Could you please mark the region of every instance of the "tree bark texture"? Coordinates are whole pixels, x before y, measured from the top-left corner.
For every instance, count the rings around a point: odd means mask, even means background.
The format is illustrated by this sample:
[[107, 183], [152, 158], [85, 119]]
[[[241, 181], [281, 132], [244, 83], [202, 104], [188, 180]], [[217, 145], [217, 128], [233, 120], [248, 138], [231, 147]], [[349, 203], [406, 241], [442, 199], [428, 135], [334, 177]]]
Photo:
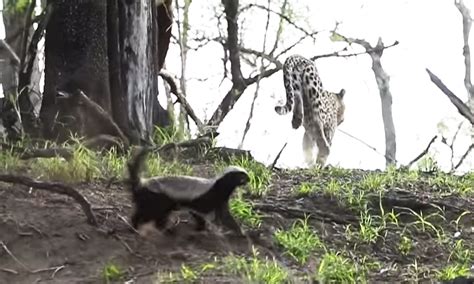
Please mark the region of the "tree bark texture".
[[158, 92], [158, 58], [157, 45], [158, 37], [156, 31], [157, 25], [157, 21], [153, 19], [154, 14], [153, 9], [153, 5], [154, 1], [146, 1], [131, 0], [127, 1], [121, 1], [122, 8], [123, 24], [121, 30], [122, 34], [121, 43], [122, 79], [123, 87], [127, 95], [128, 106], [127, 111], [131, 129], [136, 130], [135, 136], [143, 140], [148, 140], [151, 136], [153, 128], [153, 106], [156, 104]]
[[392, 96], [390, 90], [389, 82], [390, 78], [383, 68], [381, 63], [381, 59], [385, 47], [381, 38], [379, 38], [376, 46], [372, 47], [367, 41], [359, 39], [346, 39], [350, 42], [354, 42], [364, 47], [367, 53], [371, 56], [372, 62], [372, 68], [380, 94], [382, 111], [382, 117], [384, 126], [385, 142], [386, 147], [385, 152], [386, 166], [388, 166], [396, 163], [396, 137], [392, 111]]
[[4, 8], [2, 13], [5, 30], [5, 41], [8, 46], [4, 45], [0, 47], [0, 68], [1, 66], [0, 80], [5, 98], [2, 103], [3, 103], [1, 116], [3, 124], [7, 131], [8, 137], [13, 138], [19, 137], [23, 134], [21, 125], [21, 121], [17, 103], [18, 73], [20, 66], [20, 57], [23, 25], [25, 19], [24, 15], [26, 11], [22, 12], [16, 11], [9, 0], [3, 0], [3, 6]]
[[373, 71], [376, 79], [380, 94], [381, 102], [383, 124], [384, 124], [385, 141], [386, 147], [385, 151], [386, 165], [388, 166], [396, 163], [396, 139], [395, 128], [393, 120], [392, 107], [392, 97], [389, 86], [389, 77], [384, 70], [381, 64], [380, 56], [376, 55], [371, 55], [373, 61], [372, 66]]
[[227, 23], [227, 33], [228, 35], [226, 43], [226, 47], [229, 53], [229, 58], [231, 65], [231, 72], [233, 85], [230, 91], [226, 95], [218, 108], [214, 113], [208, 123], [209, 126], [218, 126], [223, 120], [243, 93], [247, 86], [241, 71], [239, 43], [239, 37], [238, 24], [237, 22], [238, 18], [239, 0], [222, 0]]
[[61, 104], [57, 99], [57, 90], [63, 90], [72, 93], [77, 89], [81, 89], [92, 100], [98, 104], [105, 110], [110, 113], [111, 109], [111, 96], [110, 96], [107, 49], [107, 0], [49, 0], [55, 7], [46, 29], [45, 64], [45, 88], [40, 117], [43, 127], [45, 137], [64, 139], [72, 132], [80, 135], [91, 136], [106, 132], [104, 128], [95, 122], [93, 117], [82, 111], [79, 105]]
[[166, 116], [166, 111], [157, 103], [159, 62], [165, 59], [167, 48], [163, 47], [164, 54], [159, 49], [159, 44], [165, 33], [158, 32], [165, 27], [158, 24], [160, 17], [155, 1], [120, 0], [48, 0], [48, 4], [52, 4], [55, 8], [46, 28], [46, 38], [45, 59], [46, 63], [44, 95], [40, 115], [45, 138], [64, 140], [73, 132], [81, 136], [92, 137], [102, 134], [114, 134], [116, 130], [109, 128], [110, 124], [106, 123], [77, 100], [62, 99], [58, 93], [72, 95], [77, 94], [77, 89], [82, 90], [87, 97], [103, 109], [132, 141], [149, 140], [153, 129], [154, 118], [161, 113]]

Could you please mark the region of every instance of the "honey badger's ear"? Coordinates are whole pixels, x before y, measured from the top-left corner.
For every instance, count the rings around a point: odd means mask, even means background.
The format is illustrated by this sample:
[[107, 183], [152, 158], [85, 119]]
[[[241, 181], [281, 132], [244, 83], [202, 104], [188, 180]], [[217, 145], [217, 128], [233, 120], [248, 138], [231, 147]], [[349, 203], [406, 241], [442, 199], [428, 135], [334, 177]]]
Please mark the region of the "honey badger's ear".
[[345, 89], [341, 89], [339, 93], [337, 93], [337, 96], [342, 99], [344, 97], [345, 93]]

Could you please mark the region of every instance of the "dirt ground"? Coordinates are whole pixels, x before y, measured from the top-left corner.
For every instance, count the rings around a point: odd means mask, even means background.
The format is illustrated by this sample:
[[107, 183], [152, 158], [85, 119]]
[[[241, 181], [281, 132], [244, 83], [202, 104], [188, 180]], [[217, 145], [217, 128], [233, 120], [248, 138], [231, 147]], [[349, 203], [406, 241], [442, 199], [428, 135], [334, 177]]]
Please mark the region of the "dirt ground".
[[[336, 250], [351, 250], [355, 257], [369, 256], [381, 263], [384, 269], [370, 272], [369, 279], [371, 283], [388, 282], [392, 283], [407, 280], [415, 255], [421, 268], [440, 268], [445, 264], [450, 252], [438, 245], [431, 234], [419, 232], [412, 235], [416, 244], [414, 250], [404, 257], [396, 252], [401, 231], [388, 232], [383, 242], [367, 245], [354, 245], [344, 237], [345, 225], [352, 224], [357, 227], [359, 217], [332, 198], [321, 194], [303, 198], [296, 198], [289, 192], [292, 187], [302, 182], [320, 182], [308, 172], [296, 174], [277, 170], [273, 177], [270, 191], [264, 199], [255, 201], [255, 207], [264, 217], [261, 227], [257, 230], [247, 229], [248, 237], [240, 237], [209, 232], [195, 233], [183, 218], [174, 237], [168, 237], [152, 231], [147, 237], [140, 236], [130, 229], [128, 222], [132, 210], [128, 190], [121, 184], [94, 183], [74, 185], [93, 205], [99, 224], [97, 228], [88, 224], [79, 206], [69, 197], [31, 189], [18, 190], [20, 186], [0, 183], [0, 246], [0, 283], [103, 283], [103, 269], [110, 262], [125, 269], [126, 274], [120, 284], [132, 279], [136, 283], [154, 283], [158, 271], [178, 271], [183, 263], [189, 265], [211, 261], [216, 257], [225, 256], [229, 254], [251, 255], [252, 245], [258, 248], [262, 255], [273, 257], [301, 275], [314, 272], [317, 254], [303, 268], [283, 254], [283, 250], [275, 244], [271, 236], [276, 228], [288, 228], [297, 218], [303, 218], [305, 213], [311, 213], [310, 223], [329, 247]], [[385, 211], [390, 211], [400, 199], [411, 197], [421, 202], [451, 205], [445, 210], [445, 219], [454, 220], [464, 211], [474, 212], [473, 198], [462, 198], [451, 195], [441, 198], [434, 198], [423, 183], [406, 189], [394, 189], [397, 198], [384, 200]], [[238, 277], [211, 273], [203, 278], [202, 283], [244, 283]], [[465, 228], [474, 228], [473, 215], [462, 220]], [[464, 238], [468, 247], [474, 248], [474, 231]], [[442, 226], [447, 234], [455, 234], [455, 228], [447, 222]], [[364, 172], [355, 171], [352, 177], [356, 180], [363, 176]], [[431, 208], [421, 208], [424, 214], [429, 215]], [[434, 281], [427, 276], [424, 280], [428, 283]], [[372, 205], [378, 209], [378, 201]], [[407, 217], [403, 222], [413, 221]], [[423, 279], [423, 272], [418, 274]]]

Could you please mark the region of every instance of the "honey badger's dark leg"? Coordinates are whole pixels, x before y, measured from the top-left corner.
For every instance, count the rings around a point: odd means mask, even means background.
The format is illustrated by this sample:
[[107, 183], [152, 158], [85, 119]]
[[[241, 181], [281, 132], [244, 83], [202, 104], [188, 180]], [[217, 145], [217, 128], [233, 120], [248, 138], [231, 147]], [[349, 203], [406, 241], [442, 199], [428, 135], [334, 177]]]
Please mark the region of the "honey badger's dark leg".
[[202, 231], [206, 229], [206, 221], [203, 217], [198, 214], [194, 212], [190, 212], [191, 215], [196, 222], [196, 227], [194, 228], [198, 231]]
[[218, 206], [215, 210], [216, 222], [240, 235], [242, 235], [242, 233], [241, 229], [239, 225], [231, 214], [229, 209], [229, 205], [228, 201], [224, 203], [220, 206]]

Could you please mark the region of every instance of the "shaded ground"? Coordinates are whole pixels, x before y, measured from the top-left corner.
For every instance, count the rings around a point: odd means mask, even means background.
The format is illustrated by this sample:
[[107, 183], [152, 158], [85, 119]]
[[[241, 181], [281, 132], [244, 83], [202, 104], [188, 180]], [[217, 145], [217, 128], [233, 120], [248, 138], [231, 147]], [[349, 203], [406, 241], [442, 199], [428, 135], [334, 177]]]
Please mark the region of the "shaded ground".
[[[308, 283], [301, 276], [314, 274], [322, 251], [316, 251], [306, 265], [299, 265], [275, 243], [272, 234], [278, 228], [289, 228], [294, 221], [310, 214], [309, 222], [330, 250], [350, 252], [352, 258], [360, 261], [364, 258], [379, 265], [369, 271], [369, 282], [396, 282], [419, 279], [429, 282], [434, 281], [432, 271], [443, 268], [448, 262], [455, 233], [461, 231], [464, 246], [468, 249], [474, 249], [474, 216], [467, 214], [457, 225], [450, 220], [455, 220], [465, 211], [474, 212], [473, 196], [459, 197], [453, 194], [440, 194], [443, 188], [434, 188], [423, 181], [408, 184], [403, 188], [393, 187], [381, 201], [385, 211], [403, 212], [399, 207], [408, 206], [417, 212], [423, 212], [424, 216], [440, 211], [428, 204], [433, 203], [445, 209], [443, 215], [445, 219], [432, 217], [428, 220], [442, 230], [447, 242], [441, 245], [434, 231], [424, 230], [412, 223], [418, 220], [409, 214], [399, 216], [400, 226], [388, 225], [383, 237], [372, 243], [365, 243], [356, 238], [347, 238], [347, 225], [357, 231], [360, 220], [359, 213], [350, 209], [335, 198], [321, 192], [302, 198], [295, 197], [292, 189], [304, 182], [319, 184], [323, 189], [332, 178], [355, 183], [368, 174], [361, 171], [350, 172], [348, 176], [332, 177], [327, 174], [316, 175], [307, 171], [292, 172], [276, 171], [273, 176], [270, 191], [263, 199], [254, 199], [254, 207], [264, 218], [259, 229], [247, 229], [249, 237], [241, 238], [208, 232], [198, 234], [192, 231], [183, 218], [176, 237], [165, 237], [154, 231], [144, 238], [131, 231], [127, 223], [131, 212], [129, 193], [121, 184], [98, 183], [76, 185], [79, 190], [93, 205], [100, 225], [97, 229], [87, 224], [85, 216], [77, 204], [67, 197], [36, 190], [17, 190], [18, 186], [0, 183], [0, 240], [4, 246], [0, 251], [0, 283], [104, 283], [104, 267], [111, 263], [122, 268], [126, 274], [119, 283], [132, 279], [137, 283], [153, 283], [157, 278], [158, 272], [179, 271], [183, 263], [190, 266], [214, 261], [214, 259], [234, 253], [238, 255], [251, 255], [253, 245], [265, 256], [273, 257], [291, 270], [295, 282]], [[220, 272], [206, 273], [199, 282], [208, 283], [245, 283], [238, 277]], [[405, 255], [400, 254], [399, 247], [401, 236], [404, 231], [413, 241], [413, 249]], [[375, 213], [380, 214], [378, 195], [368, 195], [369, 205]], [[195, 174], [209, 176], [211, 171], [208, 166], [196, 167]], [[404, 230], [410, 222], [412, 226], [409, 232]]]

